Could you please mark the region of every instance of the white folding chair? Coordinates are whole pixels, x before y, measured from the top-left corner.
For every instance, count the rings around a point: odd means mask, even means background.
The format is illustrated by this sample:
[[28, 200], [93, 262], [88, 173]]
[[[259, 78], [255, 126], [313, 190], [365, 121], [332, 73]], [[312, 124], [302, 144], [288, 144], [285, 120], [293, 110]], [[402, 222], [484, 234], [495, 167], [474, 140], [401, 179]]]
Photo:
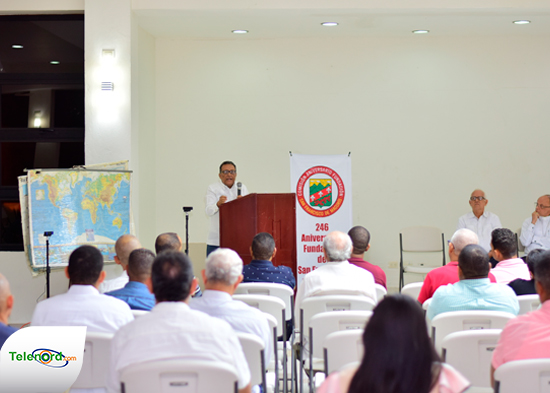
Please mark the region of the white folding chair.
[[261, 385], [263, 389], [263, 392], [267, 392], [266, 387], [266, 370], [264, 349], [264, 343], [259, 337], [253, 334], [237, 332], [237, 336], [239, 339], [241, 345], [251, 373], [251, 385]]
[[[370, 298], [364, 296], [342, 295], [327, 295], [325, 296], [316, 296], [307, 298], [302, 302], [300, 311], [300, 342], [299, 347], [301, 348], [300, 353], [300, 368], [303, 364], [303, 357], [305, 348], [304, 341], [304, 336], [308, 332], [303, 329], [309, 328], [310, 320], [317, 314], [328, 312], [337, 312], [355, 310], [371, 311], [376, 306], [375, 301]], [[300, 393], [303, 389], [303, 372], [300, 372], [299, 379]]]
[[76, 380], [72, 386], [73, 389], [83, 389], [106, 388], [106, 377], [109, 371], [110, 359], [110, 351], [111, 341], [114, 334], [108, 333], [91, 332], [87, 331], [86, 336], [82, 368]]
[[404, 286], [401, 290], [401, 294], [409, 296], [415, 300], [417, 300], [423, 284], [423, 282], [413, 282], [415, 283], [410, 283]]
[[183, 360], [161, 360], [133, 364], [123, 369], [121, 375], [121, 391], [127, 393], [191, 393], [238, 392], [238, 375], [234, 367], [226, 363], [209, 361]]
[[277, 297], [285, 302], [285, 320], [290, 320], [293, 318], [294, 292], [288, 285], [276, 283], [242, 283], [235, 289], [235, 294], [267, 295]]
[[404, 284], [404, 273], [414, 273], [426, 275], [428, 272], [437, 267], [423, 262], [416, 265], [409, 264], [405, 266], [404, 259], [404, 253], [408, 252], [413, 253], [442, 253], [442, 265], [445, 265], [445, 255], [446, 251], [445, 247], [444, 234], [438, 227], [416, 226], [403, 229], [400, 234], [400, 265], [399, 286], [400, 290]]
[[134, 318], [135, 319], [141, 316], [146, 315], [151, 311], [141, 310], [131, 310], [132, 314], [133, 314]]
[[350, 363], [356, 362], [362, 360], [364, 349], [362, 339], [364, 329], [355, 329], [353, 330], [344, 330], [331, 333], [325, 337], [323, 346], [324, 358], [324, 372], [326, 376], [333, 372], [338, 370]]
[[375, 288], [377, 300], [377, 304], [378, 303], [387, 295], [387, 291], [385, 287], [379, 284], [375, 284]]
[[529, 360], [519, 360], [506, 363], [497, 368], [494, 375], [495, 381], [495, 393], [516, 393], [520, 392], [537, 393], [546, 393], [550, 392], [550, 359], [531, 359]]
[[534, 294], [532, 295], [523, 295], [517, 296], [518, 302], [520, 307], [519, 314], [519, 315], [528, 313], [529, 312], [533, 311], [539, 308], [540, 304], [540, 299], [539, 295]]
[[454, 367], [461, 373], [471, 382], [472, 386], [487, 388], [491, 388], [490, 374], [492, 355], [501, 334], [502, 329], [484, 329], [480, 330], [470, 330], [451, 333], [442, 340], [442, 360]]
[[438, 315], [431, 320], [432, 330], [432, 338], [436, 351], [441, 355], [441, 344], [444, 338], [450, 333], [467, 330], [496, 329], [503, 329], [507, 322], [511, 319], [515, 318], [515, 315], [506, 312], [494, 311], [476, 310], [474, 311], [456, 311], [443, 313]]

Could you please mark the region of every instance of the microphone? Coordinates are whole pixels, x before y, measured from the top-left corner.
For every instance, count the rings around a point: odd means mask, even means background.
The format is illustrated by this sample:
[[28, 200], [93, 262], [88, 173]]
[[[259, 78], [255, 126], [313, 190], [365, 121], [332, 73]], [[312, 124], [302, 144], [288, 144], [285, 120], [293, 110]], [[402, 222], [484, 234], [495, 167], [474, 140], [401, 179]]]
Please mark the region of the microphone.
[[242, 191], [241, 193], [242, 183], [240, 182], [238, 182], [237, 185], [238, 196], [242, 196], [241, 195]]

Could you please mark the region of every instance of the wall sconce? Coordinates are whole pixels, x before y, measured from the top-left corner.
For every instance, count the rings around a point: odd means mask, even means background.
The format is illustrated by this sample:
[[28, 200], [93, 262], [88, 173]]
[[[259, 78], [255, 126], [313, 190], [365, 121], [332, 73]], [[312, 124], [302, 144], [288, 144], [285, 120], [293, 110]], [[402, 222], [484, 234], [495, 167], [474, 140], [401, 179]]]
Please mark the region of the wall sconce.
[[41, 126], [41, 111], [35, 111], [34, 114], [34, 124], [33, 122], [34, 128], [40, 128]]
[[115, 55], [115, 50], [113, 49], [103, 49], [102, 52], [102, 58], [105, 59], [111, 60], [114, 59]]

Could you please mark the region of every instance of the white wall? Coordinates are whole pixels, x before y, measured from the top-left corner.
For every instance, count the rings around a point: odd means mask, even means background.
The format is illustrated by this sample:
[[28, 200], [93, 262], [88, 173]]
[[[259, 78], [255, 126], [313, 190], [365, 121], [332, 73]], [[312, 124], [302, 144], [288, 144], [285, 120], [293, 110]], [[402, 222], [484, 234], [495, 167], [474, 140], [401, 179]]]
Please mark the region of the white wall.
[[308, 154], [352, 153], [354, 223], [366, 226], [372, 232], [372, 247], [366, 258], [385, 267], [391, 286], [397, 286], [397, 270], [388, 270], [388, 264], [399, 260], [398, 229], [411, 225], [436, 225], [450, 238], [458, 217], [468, 211], [468, 195], [477, 186], [486, 190], [489, 200], [488, 208], [499, 215], [504, 226], [517, 229], [532, 210], [532, 203], [540, 195], [548, 192], [545, 153], [550, 137], [545, 127], [549, 122], [549, 37], [480, 37], [446, 38], [412, 36], [406, 39], [305, 39], [226, 41], [192, 41], [181, 39], [156, 39], [156, 233], [168, 227], [183, 233], [182, 205], [195, 206], [191, 216], [191, 242], [205, 242], [208, 221], [203, 211], [206, 186], [217, 179], [217, 167], [222, 160], [231, 159], [237, 163], [239, 178], [252, 192], [289, 192], [289, 151]]

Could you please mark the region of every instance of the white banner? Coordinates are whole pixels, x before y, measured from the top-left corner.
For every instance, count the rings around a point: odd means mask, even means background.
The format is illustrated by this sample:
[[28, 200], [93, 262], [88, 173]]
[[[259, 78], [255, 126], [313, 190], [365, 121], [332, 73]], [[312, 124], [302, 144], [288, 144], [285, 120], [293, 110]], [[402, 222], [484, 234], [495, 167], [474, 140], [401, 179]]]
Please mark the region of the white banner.
[[304, 275], [325, 263], [322, 246], [325, 235], [330, 232], [337, 230], [347, 233], [352, 225], [352, 200], [351, 159], [350, 155], [309, 155], [291, 154], [290, 158], [291, 178], [291, 191], [296, 193], [296, 223], [297, 245], [297, 280], [298, 286]]

